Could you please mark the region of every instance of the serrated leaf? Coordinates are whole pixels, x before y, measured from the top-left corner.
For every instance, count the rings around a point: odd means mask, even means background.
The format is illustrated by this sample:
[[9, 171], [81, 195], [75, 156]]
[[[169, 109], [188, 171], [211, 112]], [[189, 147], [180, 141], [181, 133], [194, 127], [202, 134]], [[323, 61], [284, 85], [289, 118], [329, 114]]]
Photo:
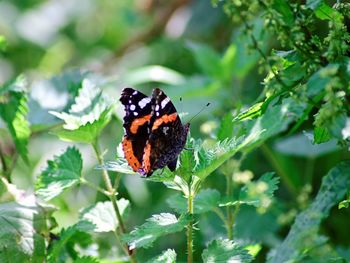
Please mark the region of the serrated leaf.
[[[99, 202], [81, 211], [80, 216], [80, 220], [87, 221], [91, 223], [95, 226], [94, 231], [97, 232], [106, 232], [115, 231], [119, 224], [111, 201], [107, 201], [103, 202]], [[126, 218], [130, 204], [128, 200], [121, 198], [117, 202], [118, 207], [122, 216]]]
[[162, 252], [162, 254], [153, 258], [146, 262], [149, 263], [176, 263], [176, 253], [173, 249], [169, 249], [167, 250]]
[[44, 233], [48, 234], [49, 230], [48, 222], [49, 216], [43, 208], [36, 206], [26, 206], [13, 202], [6, 203], [0, 204], [0, 262], [43, 262], [45, 255], [45, 241], [42, 235]]
[[55, 156], [53, 160], [49, 160], [47, 168], [42, 172], [38, 178], [36, 185], [36, 193], [42, 198], [47, 201], [61, 194], [65, 190], [79, 183], [81, 175], [82, 169], [82, 159], [80, 153], [77, 149], [73, 147], [69, 147], [64, 153], [59, 156]]
[[28, 153], [27, 146], [30, 135], [30, 129], [29, 124], [27, 120], [28, 109], [27, 100], [28, 100], [26, 92], [23, 90], [26, 83], [23, 77], [19, 77], [14, 81], [10, 82], [1, 87], [0, 94], [0, 116], [6, 124], [11, 135], [17, 150], [24, 161], [28, 162]]
[[320, 189], [316, 197], [309, 207], [303, 211], [298, 215], [285, 240], [268, 255], [267, 262], [272, 263], [293, 261], [296, 260], [300, 262], [309, 250], [320, 244], [321, 240], [317, 233], [322, 220], [327, 217], [332, 207], [339, 203], [350, 187], [350, 162], [342, 162], [330, 170], [327, 175], [323, 179]]
[[[220, 194], [217, 190], [211, 189], [204, 189], [199, 192], [196, 196], [193, 202], [194, 207], [193, 209], [193, 213], [196, 214], [200, 214], [208, 212], [212, 210], [216, 207], [218, 206], [220, 199]], [[167, 202], [172, 209], [181, 214], [186, 213], [187, 211], [187, 201], [185, 197], [181, 194], [176, 194], [167, 199]]]
[[252, 261], [253, 257], [249, 254], [247, 250], [246, 250], [235, 242], [231, 240], [225, 239], [220, 239], [212, 241], [209, 245], [207, 249], [203, 250], [202, 257], [204, 263], [212, 263], [219, 262], [226, 263], [234, 262], [241, 263], [247, 263]]
[[257, 207], [261, 207], [265, 208], [269, 206], [272, 200], [274, 192], [278, 189], [279, 177], [274, 177], [274, 173], [266, 173], [260, 178], [256, 181], [250, 182], [243, 187], [240, 192], [239, 201]]
[[51, 133], [54, 134], [64, 141], [74, 142], [78, 142], [90, 144], [94, 143], [101, 132], [104, 128], [109, 122], [111, 117], [110, 110], [108, 109], [101, 114], [99, 119], [94, 121], [91, 123], [89, 122], [83, 125], [79, 126], [79, 128], [71, 130], [69, 129], [57, 129], [52, 131]]
[[72, 105], [68, 112], [49, 112], [65, 122], [62, 128], [54, 130], [53, 133], [55, 134], [63, 140], [70, 141], [88, 143], [94, 143], [96, 139], [103, 129], [108, 123], [111, 117], [111, 110], [110, 105], [97, 86], [89, 80], [85, 79], [82, 84], [82, 88], [79, 90], [79, 94], [75, 99], [75, 104]]
[[162, 214], [154, 215], [150, 218], [145, 221], [148, 221], [128, 234], [124, 235], [122, 239], [129, 244], [130, 249], [133, 249], [143, 247], [147, 248], [151, 246], [155, 240], [162, 236], [177, 232], [182, 231], [191, 219], [190, 215], [182, 215], [177, 219], [175, 215], [168, 213], [160, 213]]
[[[64, 262], [66, 261], [62, 261], [61, 257], [68, 257], [65, 255], [63, 256], [64, 253], [66, 253], [66, 249], [67, 243], [71, 241], [74, 237], [78, 237], [84, 239], [89, 238], [89, 233], [93, 231], [94, 229], [94, 225], [89, 222], [85, 221], [79, 221], [78, 223], [71, 226], [66, 229], [62, 229], [58, 237], [58, 239], [54, 240], [51, 245], [48, 252], [48, 262], [52, 263], [59, 262]], [[61, 260], [57, 260], [60, 258]]]

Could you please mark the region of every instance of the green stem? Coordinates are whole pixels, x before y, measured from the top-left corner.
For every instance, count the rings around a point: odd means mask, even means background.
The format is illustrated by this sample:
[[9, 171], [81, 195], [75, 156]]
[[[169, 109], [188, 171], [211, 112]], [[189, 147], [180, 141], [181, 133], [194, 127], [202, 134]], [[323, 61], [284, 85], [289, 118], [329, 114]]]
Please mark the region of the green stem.
[[[188, 254], [187, 261], [188, 263], [192, 263], [193, 261], [193, 219], [191, 219], [187, 226], [187, 250]], [[192, 217], [193, 213], [193, 198], [191, 190], [191, 186], [189, 183], [188, 190], [189, 188], [188, 199], [188, 212]]]
[[294, 196], [296, 196], [297, 192], [297, 191], [291, 180], [290, 180], [288, 175], [284, 170], [275, 156], [268, 146], [266, 144], [262, 144], [261, 147], [261, 149], [265, 156], [266, 157], [277, 172], [283, 181], [290, 193]]
[[314, 171], [314, 167], [315, 159], [312, 157], [311, 157], [307, 159], [305, 171], [305, 175], [306, 183], [312, 184], [312, 179]]
[[109, 197], [110, 193], [107, 191], [87, 180], [85, 178], [81, 178], [80, 180], [80, 184], [81, 183], [101, 193], [101, 194], [105, 195]]
[[[92, 145], [98, 160], [98, 162], [102, 167], [102, 176], [105, 183], [108, 194], [113, 206], [118, 222], [121, 234], [122, 234], [126, 233], [126, 229], [117, 203], [116, 195], [116, 191], [113, 187], [107, 170], [103, 168], [104, 162], [103, 157], [99, 148], [98, 141], [96, 140]], [[129, 257], [131, 262], [136, 263], [136, 261], [135, 254], [129, 255], [129, 249], [127, 245], [123, 246], [122, 246], [124, 250]], [[120, 242], [120, 233], [119, 233], [115, 231], [115, 232], [118, 237], [118, 242]]]
[[[226, 210], [227, 216], [227, 223], [226, 221], [227, 233], [228, 239], [232, 240], [233, 236], [233, 228], [232, 230], [233, 222], [232, 206], [227, 206]], [[226, 183], [227, 181], [226, 190], [226, 195], [227, 197], [231, 197], [232, 195], [232, 180], [231, 173], [230, 175], [226, 175]]]

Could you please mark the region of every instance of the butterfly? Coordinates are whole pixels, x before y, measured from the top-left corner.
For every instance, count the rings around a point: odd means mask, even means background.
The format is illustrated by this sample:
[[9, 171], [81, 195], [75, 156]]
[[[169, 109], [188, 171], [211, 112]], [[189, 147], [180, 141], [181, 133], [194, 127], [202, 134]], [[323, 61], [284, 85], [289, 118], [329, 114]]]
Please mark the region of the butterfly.
[[182, 124], [176, 109], [170, 99], [160, 88], [154, 88], [151, 97], [149, 97], [137, 90], [130, 88], [124, 88], [121, 94], [120, 101], [124, 105], [125, 115], [123, 119], [123, 125], [125, 133], [122, 143], [122, 147], [125, 158], [132, 169], [144, 177], [150, 177], [155, 170], [163, 168], [167, 166], [173, 172], [176, 168], [177, 160], [179, 155], [184, 148], [189, 130], [190, 124]]

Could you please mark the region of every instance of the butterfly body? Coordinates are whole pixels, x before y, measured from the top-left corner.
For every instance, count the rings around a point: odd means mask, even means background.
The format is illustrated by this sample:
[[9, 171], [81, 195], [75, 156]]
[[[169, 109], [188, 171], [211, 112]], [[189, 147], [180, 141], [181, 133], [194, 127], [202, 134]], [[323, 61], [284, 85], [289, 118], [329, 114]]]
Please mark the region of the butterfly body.
[[153, 90], [151, 98], [144, 94], [131, 88], [125, 88], [122, 92], [120, 100], [124, 106], [125, 112], [123, 128], [124, 127], [125, 133], [122, 144], [125, 157], [132, 169], [144, 176], [148, 177], [156, 170], [168, 166], [171, 171], [175, 170], [178, 156], [184, 147], [189, 129], [189, 124], [183, 125], [173, 104], [163, 91], [157, 88]]

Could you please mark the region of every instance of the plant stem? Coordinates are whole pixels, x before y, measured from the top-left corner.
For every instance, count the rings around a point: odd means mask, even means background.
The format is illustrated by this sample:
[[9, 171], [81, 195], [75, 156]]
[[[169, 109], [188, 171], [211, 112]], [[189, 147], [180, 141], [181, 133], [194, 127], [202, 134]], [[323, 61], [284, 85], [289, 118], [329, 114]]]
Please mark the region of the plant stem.
[[[231, 206], [227, 206], [226, 210], [227, 216], [227, 223], [226, 221], [227, 233], [228, 239], [232, 240], [233, 236], [232, 225], [233, 227], [233, 219], [232, 208]], [[232, 178], [231, 174], [227, 174], [226, 177], [226, 195], [227, 197], [231, 197], [232, 195]]]
[[[106, 186], [107, 192], [108, 190], [108, 195], [112, 203], [118, 222], [121, 234], [122, 234], [126, 233], [126, 229], [117, 203], [116, 195], [116, 191], [113, 187], [107, 170], [103, 168], [104, 162], [98, 143], [97, 139], [92, 145], [98, 160], [98, 162], [102, 167], [102, 176]], [[131, 262], [136, 263], [136, 261], [135, 254], [130, 255], [129, 251], [129, 247], [126, 245], [124, 246], [123, 247], [125, 252], [129, 257]], [[120, 233], [116, 231], [115, 231], [117, 238], [118, 242], [121, 243]]]
[[87, 180], [85, 178], [81, 178], [80, 180], [80, 184], [81, 183], [101, 193], [101, 194], [105, 195], [109, 197], [110, 193], [107, 191]]
[[[187, 227], [187, 250], [188, 254], [187, 261], [188, 263], [192, 263], [193, 261], [193, 219], [191, 219]], [[193, 213], [193, 194], [191, 191], [191, 185], [189, 184], [188, 188], [189, 193], [188, 194], [188, 212], [192, 217]]]

